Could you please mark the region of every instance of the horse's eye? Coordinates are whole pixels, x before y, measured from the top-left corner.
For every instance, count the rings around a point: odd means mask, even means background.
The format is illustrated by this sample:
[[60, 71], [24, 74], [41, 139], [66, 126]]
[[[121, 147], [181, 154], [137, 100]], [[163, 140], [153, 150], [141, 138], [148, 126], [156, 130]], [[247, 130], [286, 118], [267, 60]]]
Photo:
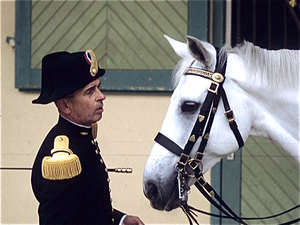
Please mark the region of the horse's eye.
[[195, 102], [188, 101], [184, 102], [181, 106], [182, 113], [183, 112], [187, 112], [192, 113], [196, 111], [199, 107], [200, 104]]

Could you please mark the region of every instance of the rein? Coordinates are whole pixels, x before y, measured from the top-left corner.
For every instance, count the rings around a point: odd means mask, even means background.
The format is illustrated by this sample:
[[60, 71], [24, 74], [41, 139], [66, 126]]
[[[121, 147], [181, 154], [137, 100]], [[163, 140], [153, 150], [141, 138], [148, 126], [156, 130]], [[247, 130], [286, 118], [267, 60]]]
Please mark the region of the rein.
[[[178, 163], [177, 163], [175, 168], [177, 172], [179, 199], [181, 199], [181, 208], [187, 217], [190, 224], [193, 224], [193, 220], [197, 225], [198, 223], [195, 218], [196, 214], [192, 211], [203, 213], [212, 216], [232, 219], [241, 224], [248, 224], [243, 220], [268, 219], [279, 216], [300, 207], [300, 205], [284, 212], [273, 216], [257, 218], [241, 218], [228, 206], [211, 186], [210, 184], [206, 182], [202, 173], [203, 169], [202, 159], [204, 154], [204, 151], [208, 141], [210, 132], [219, 103], [221, 97], [225, 111], [225, 116], [240, 148], [244, 146], [244, 142], [237, 125], [233, 111], [230, 107], [223, 85], [225, 78], [225, 74], [227, 62], [227, 55], [218, 54], [215, 72], [189, 67], [184, 74], [186, 76], [190, 75], [197, 76], [208, 79], [212, 81], [208, 88], [208, 92], [197, 119], [191, 133], [188, 141], [183, 149], [169, 138], [159, 132], [155, 138], [155, 141], [179, 157]], [[225, 215], [224, 216], [208, 213], [192, 207], [187, 204], [187, 193], [190, 189], [186, 181], [186, 177], [195, 178], [196, 180], [195, 185], [205, 198]], [[190, 158], [190, 153], [196, 142], [201, 136], [202, 138], [196, 154], [194, 158]], [[283, 224], [291, 224], [300, 221], [300, 218], [297, 219]]]

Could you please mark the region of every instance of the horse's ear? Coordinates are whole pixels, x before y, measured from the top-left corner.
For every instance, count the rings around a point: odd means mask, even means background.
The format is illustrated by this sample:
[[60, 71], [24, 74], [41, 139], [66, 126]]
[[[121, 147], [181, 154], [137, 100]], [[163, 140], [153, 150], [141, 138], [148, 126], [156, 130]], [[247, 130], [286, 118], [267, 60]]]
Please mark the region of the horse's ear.
[[186, 39], [188, 43], [188, 47], [191, 54], [192, 54], [194, 58], [202, 63], [207, 67], [210, 67], [212, 63], [212, 55], [211, 51], [215, 52], [214, 47], [212, 46], [208, 43], [202, 42], [196, 38], [191, 36], [186, 36]]
[[174, 50], [176, 54], [182, 58], [186, 57], [188, 54], [187, 44], [173, 39], [170, 37], [166, 35], [163, 36], [167, 39]]

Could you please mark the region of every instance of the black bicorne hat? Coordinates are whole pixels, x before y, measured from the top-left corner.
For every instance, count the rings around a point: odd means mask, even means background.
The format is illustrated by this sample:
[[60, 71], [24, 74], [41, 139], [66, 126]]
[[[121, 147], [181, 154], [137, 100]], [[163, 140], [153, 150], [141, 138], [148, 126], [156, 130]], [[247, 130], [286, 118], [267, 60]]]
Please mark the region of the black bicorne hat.
[[70, 52], [58, 52], [47, 55], [42, 59], [42, 87], [40, 95], [37, 99], [33, 100], [32, 103], [37, 104], [47, 104], [57, 100], [85, 86], [96, 79], [104, 75], [105, 71], [104, 69], [100, 69], [98, 62], [94, 53], [92, 50], [89, 50], [85, 52], [68, 53]]

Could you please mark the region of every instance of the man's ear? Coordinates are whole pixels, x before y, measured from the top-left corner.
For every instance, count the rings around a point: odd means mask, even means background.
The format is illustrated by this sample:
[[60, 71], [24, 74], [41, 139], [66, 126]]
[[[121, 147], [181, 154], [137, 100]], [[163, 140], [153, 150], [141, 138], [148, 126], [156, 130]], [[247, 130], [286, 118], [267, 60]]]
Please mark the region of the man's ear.
[[64, 114], [69, 115], [71, 111], [70, 108], [70, 104], [71, 104], [69, 99], [67, 98], [62, 98], [56, 101], [56, 105], [59, 111]]

